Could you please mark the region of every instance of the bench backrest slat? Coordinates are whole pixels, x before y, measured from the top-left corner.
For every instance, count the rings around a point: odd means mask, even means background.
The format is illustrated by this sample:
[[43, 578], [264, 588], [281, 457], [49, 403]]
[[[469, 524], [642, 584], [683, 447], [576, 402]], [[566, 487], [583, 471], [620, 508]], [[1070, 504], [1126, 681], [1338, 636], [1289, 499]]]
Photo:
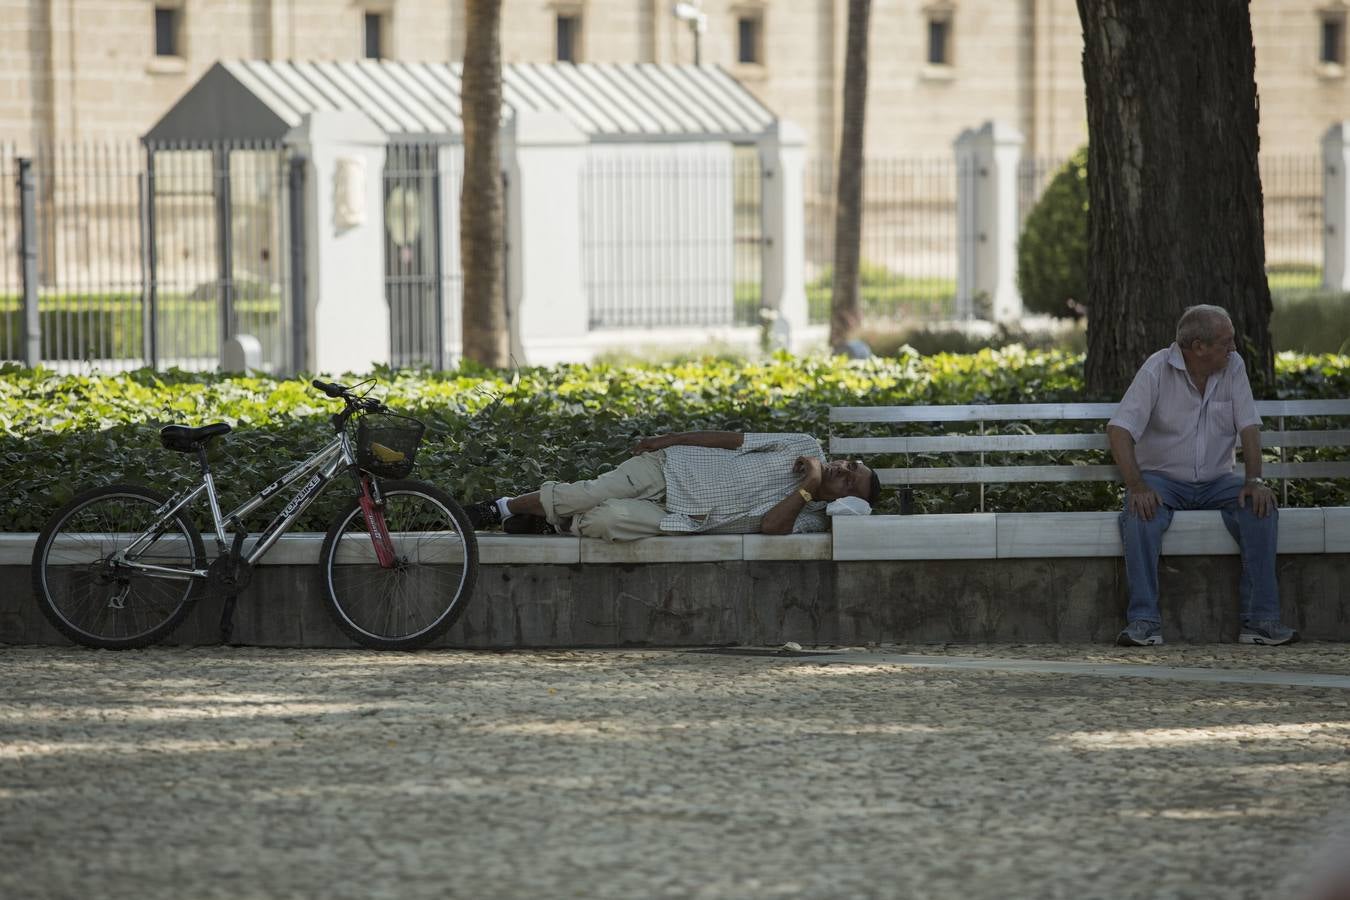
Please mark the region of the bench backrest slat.
[[[1113, 403], [1030, 403], [951, 406], [912, 406], [832, 407], [829, 414], [832, 422], [910, 423], [998, 421], [1102, 420], [1111, 418], [1119, 404]], [[1311, 416], [1350, 416], [1350, 399], [1324, 399], [1314, 400], [1256, 401], [1257, 413], [1264, 418]]]
[[[831, 435], [830, 454], [846, 457], [873, 454], [925, 457], [912, 461], [933, 462], [942, 454], [967, 454], [962, 463], [972, 462], [970, 454], [1087, 451], [1104, 454], [1110, 447], [1102, 423], [1114, 415], [1118, 403], [1031, 403], [945, 406], [832, 407], [830, 413], [831, 423], [866, 423], [875, 426], [893, 425], [898, 432], [911, 425], [927, 431], [941, 431], [940, 423], [951, 423], [953, 430], [972, 430], [977, 422], [981, 433], [868, 436]], [[985, 485], [1019, 483], [1120, 482], [1119, 469], [1103, 460], [1103, 464], [1082, 465], [1062, 464], [926, 466], [875, 469], [883, 485], [898, 486], [980, 484], [980, 510], [985, 506]], [[1287, 419], [1350, 417], [1350, 398], [1313, 400], [1256, 401], [1257, 412], [1274, 430], [1261, 432], [1263, 448], [1350, 447], [1350, 428], [1290, 429]], [[1262, 472], [1269, 479], [1327, 478], [1350, 479], [1350, 460], [1317, 460], [1305, 462], [1263, 462]], [[1034, 433], [1037, 423], [1061, 423], [1058, 427], [1077, 427], [1069, 433]], [[1002, 430], [1020, 432], [1008, 434], [988, 433]], [[1071, 420], [1082, 425], [1065, 426]], [[1027, 423], [1013, 426], [998, 423]]]
[[[1044, 465], [1040, 466], [995, 466], [884, 468], [875, 470], [882, 485], [989, 484], [1046, 482], [1121, 481], [1119, 470], [1115, 465]], [[1288, 478], [1350, 478], [1350, 461], [1315, 461], [1287, 463], [1268, 462], [1263, 465], [1263, 474], [1267, 479]]]
[[[1091, 433], [1023, 435], [960, 435], [893, 437], [831, 437], [830, 452], [836, 455], [883, 453], [1004, 452], [1062, 451], [1079, 450], [1109, 450], [1107, 436], [1103, 432]], [[1350, 446], [1350, 430], [1278, 432], [1262, 432], [1262, 447], [1295, 447]]]

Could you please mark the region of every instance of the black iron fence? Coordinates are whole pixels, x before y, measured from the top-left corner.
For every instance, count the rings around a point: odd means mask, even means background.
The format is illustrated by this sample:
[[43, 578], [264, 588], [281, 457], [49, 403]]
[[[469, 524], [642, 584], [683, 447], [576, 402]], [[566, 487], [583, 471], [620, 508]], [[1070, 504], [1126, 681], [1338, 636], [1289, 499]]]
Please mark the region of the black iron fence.
[[220, 365], [225, 341], [251, 335], [261, 346], [255, 363], [268, 371], [286, 371], [296, 365], [291, 264], [291, 180], [287, 152], [275, 145], [230, 143], [166, 145], [65, 145], [42, 147], [22, 159], [9, 152], [1, 163], [0, 238], [16, 251], [0, 276], [0, 350], [5, 358], [61, 368], [111, 371], [141, 367], [211, 369]]
[[1276, 156], [1260, 158], [1264, 219], [1266, 269], [1272, 293], [1317, 289], [1322, 285], [1324, 252], [1324, 162], [1317, 156]]

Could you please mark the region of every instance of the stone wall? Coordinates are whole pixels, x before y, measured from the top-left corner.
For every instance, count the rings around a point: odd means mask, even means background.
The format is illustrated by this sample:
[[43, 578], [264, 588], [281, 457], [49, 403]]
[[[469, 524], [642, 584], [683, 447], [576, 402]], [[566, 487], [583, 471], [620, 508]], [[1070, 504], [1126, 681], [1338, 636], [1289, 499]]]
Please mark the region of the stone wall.
[[[883, 642], [1111, 642], [1120, 628], [1126, 602], [1122, 560], [1103, 558], [854, 562], [762, 560], [675, 563], [482, 566], [474, 597], [463, 618], [436, 646], [471, 648], [680, 646], [700, 645], [855, 644]], [[247, 645], [337, 647], [352, 645], [329, 619], [317, 565], [262, 565], [237, 606], [233, 641]], [[1160, 573], [1166, 641], [1232, 642], [1238, 631], [1237, 583], [1241, 563], [1235, 556], [1165, 558]], [[1350, 554], [1281, 556], [1279, 568], [1285, 620], [1314, 640], [1350, 640]], [[29, 644], [66, 643], [46, 622], [32, 598], [28, 566], [0, 565], [0, 643]], [[216, 643], [222, 599], [205, 597], [173, 638], [179, 644]]]

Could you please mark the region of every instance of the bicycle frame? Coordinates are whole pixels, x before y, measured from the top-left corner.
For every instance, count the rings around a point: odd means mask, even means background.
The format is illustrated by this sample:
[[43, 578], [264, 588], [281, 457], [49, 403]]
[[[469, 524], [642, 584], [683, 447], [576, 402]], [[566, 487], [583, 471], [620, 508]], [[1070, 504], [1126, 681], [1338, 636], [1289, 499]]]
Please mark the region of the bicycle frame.
[[[243, 518], [272, 499], [284, 488], [309, 474], [310, 478], [296, 490], [289, 501], [263, 532], [243, 559], [250, 565], [256, 564], [338, 474], [345, 470], [355, 471], [356, 460], [347, 433], [341, 432], [325, 446], [230, 512], [222, 515], [212, 475], [208, 468], [204, 470], [201, 483], [185, 495], [176, 495], [155, 511], [158, 518], [130, 544], [113, 553], [112, 562], [137, 571], [179, 580], [208, 577], [208, 569], [186, 569], [152, 565], [128, 558], [163, 534], [163, 527], [178, 511], [188, 506], [205, 493], [211, 513], [218, 554], [230, 553], [225, 530], [228, 524], [239, 534], [244, 534], [241, 523]], [[376, 540], [376, 548], [380, 550], [381, 542]]]

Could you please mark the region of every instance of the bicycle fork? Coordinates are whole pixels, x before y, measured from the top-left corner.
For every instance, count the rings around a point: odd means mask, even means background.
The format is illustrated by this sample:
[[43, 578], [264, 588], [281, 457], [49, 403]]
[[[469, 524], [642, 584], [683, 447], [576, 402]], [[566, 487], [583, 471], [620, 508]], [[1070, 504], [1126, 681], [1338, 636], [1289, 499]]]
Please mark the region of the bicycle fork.
[[372, 481], [368, 475], [362, 474], [360, 478], [361, 489], [358, 499], [379, 564], [382, 568], [389, 569], [395, 566], [397, 559], [383, 513], [383, 499], [372, 495]]

